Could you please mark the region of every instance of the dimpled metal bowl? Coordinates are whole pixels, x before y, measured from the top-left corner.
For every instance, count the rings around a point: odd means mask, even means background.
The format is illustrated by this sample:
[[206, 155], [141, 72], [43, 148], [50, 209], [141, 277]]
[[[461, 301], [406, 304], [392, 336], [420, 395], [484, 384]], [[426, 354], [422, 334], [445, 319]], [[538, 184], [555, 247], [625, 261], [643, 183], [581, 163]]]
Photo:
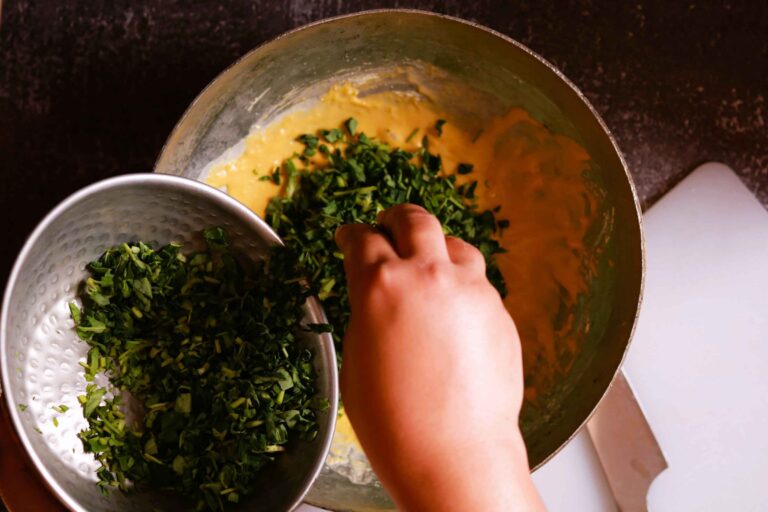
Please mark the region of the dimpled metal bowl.
[[[183, 243], [186, 251], [204, 247], [199, 232], [212, 225], [225, 227], [230, 234], [234, 251], [250, 261], [264, 257], [269, 247], [281, 241], [265, 223], [237, 201], [208, 186], [188, 179], [158, 174], [133, 174], [105, 180], [79, 191], [61, 203], [40, 223], [24, 246], [16, 262], [6, 289], [0, 321], [0, 349], [3, 392], [14, 426], [24, 446], [46, 483], [65, 505], [73, 511], [110, 511], [189, 510], [191, 506], [176, 494], [143, 492], [126, 495], [116, 491], [104, 498], [97, 489], [95, 471], [98, 466], [91, 454], [85, 454], [76, 435], [86, 424], [76, 397], [84, 393], [85, 381], [79, 361], [83, 361], [88, 347], [76, 337], [67, 304], [75, 300], [78, 283], [86, 277], [85, 264], [101, 255], [106, 248], [131, 240], [163, 244], [173, 241]], [[318, 376], [318, 395], [327, 398], [331, 407], [319, 417], [320, 431], [313, 443], [296, 442], [276, 460], [255, 484], [255, 494], [231, 510], [266, 511], [289, 510], [299, 504], [318, 474], [328, 451], [336, 419], [338, 389], [335, 353], [330, 335], [308, 334], [300, 341], [314, 351], [314, 363]], [[311, 298], [306, 305], [306, 321], [322, 322], [325, 316], [317, 301]], [[63, 403], [70, 408], [63, 414], [56, 413], [51, 407]], [[54, 416], [59, 420], [58, 428], [51, 422]]]
[[[594, 238], [589, 244], [600, 257], [590, 289], [573, 313], [583, 327], [576, 361], [541, 407], [524, 406], [521, 424], [532, 468], [538, 467], [570, 440], [590, 416], [607, 389], [621, 363], [631, 337], [641, 294], [643, 270], [643, 248], [639, 208], [627, 168], [605, 124], [580, 92], [553, 66], [510, 38], [470, 22], [430, 13], [402, 10], [372, 11], [326, 20], [287, 33], [249, 53], [213, 81], [191, 105], [170, 136], [156, 164], [156, 171], [204, 180], [212, 162], [230, 159], [243, 150], [239, 144], [255, 124], [265, 125], [287, 111], [316, 101], [332, 84], [349, 81], [360, 85], [361, 96], [386, 89], [419, 93], [399, 69], [406, 67], [426, 78], [438, 78], [427, 85], [442, 96], [435, 100], [447, 113], [480, 124], [515, 107], [521, 107], [554, 132], [566, 135], [580, 143], [589, 153], [592, 167], [585, 178], [604, 200], [599, 217], [590, 231]], [[308, 502], [338, 510], [377, 510], [393, 508], [390, 500], [371, 472], [360, 471], [365, 462], [361, 454], [351, 452], [345, 465], [333, 454], [345, 452], [341, 442], [333, 444], [329, 461], [307, 497]], [[552, 203], [553, 212], [561, 205]]]

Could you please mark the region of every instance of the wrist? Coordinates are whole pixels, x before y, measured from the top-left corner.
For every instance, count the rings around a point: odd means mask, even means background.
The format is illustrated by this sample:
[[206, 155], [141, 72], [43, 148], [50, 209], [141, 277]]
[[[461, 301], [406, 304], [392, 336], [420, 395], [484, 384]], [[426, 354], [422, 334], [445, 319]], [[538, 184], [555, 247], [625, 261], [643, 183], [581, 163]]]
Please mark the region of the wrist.
[[400, 509], [406, 511], [434, 510], [449, 511], [482, 510], [486, 511], [501, 510], [534, 510], [528, 503], [538, 504], [538, 497], [531, 479], [525, 447], [521, 435], [517, 432], [495, 438], [489, 437], [440, 450], [428, 460], [410, 458], [412, 464], [404, 470], [399, 469], [393, 473], [399, 482], [384, 482]]

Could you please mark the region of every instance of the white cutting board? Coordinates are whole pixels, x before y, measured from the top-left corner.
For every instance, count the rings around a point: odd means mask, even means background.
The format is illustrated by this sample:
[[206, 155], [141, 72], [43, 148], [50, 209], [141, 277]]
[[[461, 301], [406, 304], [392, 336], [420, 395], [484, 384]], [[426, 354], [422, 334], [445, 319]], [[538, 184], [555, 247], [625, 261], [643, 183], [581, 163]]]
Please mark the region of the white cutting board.
[[[768, 213], [728, 167], [720, 164], [705, 164], [696, 170], [651, 208], [644, 216], [647, 262], [644, 300], [636, 332], [624, 368], [668, 461], [669, 468], [656, 479], [649, 492], [649, 509], [653, 512], [768, 511]], [[616, 510], [589, 436], [583, 431], [547, 464], [534, 474], [534, 480], [551, 512], [595, 512]], [[300, 512], [319, 510], [304, 506]]]
[[[706, 164], [697, 169], [650, 209], [644, 217], [647, 254], [645, 293], [637, 328], [625, 365], [625, 371], [667, 458], [669, 468], [657, 477], [649, 492], [649, 508], [652, 512], [693, 511], [768, 511], [768, 213], [731, 170], [722, 164]], [[603, 511], [616, 509], [608, 498], [606, 482], [598, 466], [588, 435], [583, 431], [567, 448], [533, 476], [552, 512]]]
[[669, 468], [657, 478], [649, 493], [649, 505], [653, 512], [690, 510], [703, 511], [768, 511], [768, 213], [728, 167], [718, 164], [708, 164], [698, 169], [653, 207], [646, 217], [647, 263], [646, 292], [636, 336], [624, 367], [668, 460]]

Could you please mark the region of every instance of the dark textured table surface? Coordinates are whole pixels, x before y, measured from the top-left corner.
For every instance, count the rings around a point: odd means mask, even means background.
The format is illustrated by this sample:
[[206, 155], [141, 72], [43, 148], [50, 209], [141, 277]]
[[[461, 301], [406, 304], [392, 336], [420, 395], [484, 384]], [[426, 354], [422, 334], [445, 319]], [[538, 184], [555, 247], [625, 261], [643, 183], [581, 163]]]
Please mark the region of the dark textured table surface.
[[4, 224], [0, 274], [2, 284], [25, 237], [48, 210], [72, 191], [98, 179], [128, 171], [150, 170], [170, 129], [197, 93], [231, 62], [255, 46], [284, 31], [320, 18], [376, 7], [414, 7], [458, 16], [484, 24], [517, 39], [555, 64], [580, 87], [606, 119], [627, 159], [645, 208], [700, 163], [717, 159], [733, 167], [765, 205], [768, 199], [768, 4], [764, 1], [725, 2], [637, 1], [442, 1], [380, 2], [353, 0], [212, 1], [192, 3], [173, 0], [96, 0], [62, 1], [0, 0], [0, 210]]

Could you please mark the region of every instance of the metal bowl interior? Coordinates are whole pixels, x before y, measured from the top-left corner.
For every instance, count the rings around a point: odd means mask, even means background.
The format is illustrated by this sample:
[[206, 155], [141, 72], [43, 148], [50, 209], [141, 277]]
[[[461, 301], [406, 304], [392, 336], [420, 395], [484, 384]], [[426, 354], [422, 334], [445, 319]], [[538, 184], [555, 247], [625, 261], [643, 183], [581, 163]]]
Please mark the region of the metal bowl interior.
[[[86, 277], [85, 264], [101, 255], [107, 248], [130, 240], [164, 244], [175, 240], [191, 250], [204, 247], [199, 232], [210, 225], [224, 226], [232, 235], [233, 248], [239, 256], [252, 260], [263, 258], [272, 244], [281, 243], [274, 231], [244, 206], [213, 188], [188, 179], [154, 174], [135, 174], [105, 180], [80, 191], [64, 201], [43, 220], [26, 243], [13, 270], [4, 298], [0, 328], [0, 346], [2, 378], [5, 399], [19, 437], [47, 484], [71, 511], [109, 511], [188, 510], [192, 507], [182, 497], [171, 493], [138, 492], [127, 495], [115, 491], [105, 498], [97, 489], [95, 472], [98, 466], [91, 454], [84, 453], [76, 434], [87, 426], [76, 397], [84, 393], [85, 381], [78, 361], [84, 360], [88, 346], [76, 337], [67, 304], [75, 300], [78, 283]], [[258, 492], [232, 510], [287, 510], [299, 504], [318, 474], [328, 451], [336, 419], [338, 389], [335, 352], [330, 335], [307, 334], [299, 341], [313, 350], [319, 396], [329, 399], [330, 408], [320, 416], [320, 432], [313, 442], [296, 442], [254, 483]], [[314, 298], [306, 305], [306, 320], [313, 323], [324, 321], [324, 313]], [[53, 412], [52, 406], [65, 404], [70, 408], [64, 415]], [[58, 427], [51, 422], [57, 415]]]
[[[575, 314], [587, 317], [589, 326], [576, 361], [542, 409], [523, 408], [522, 427], [533, 469], [539, 466], [562, 447], [587, 420], [605, 392], [622, 361], [633, 330], [641, 294], [643, 270], [643, 249], [639, 208], [630, 176], [608, 129], [581, 93], [554, 67], [515, 41], [478, 25], [448, 17], [415, 11], [392, 10], [367, 12], [319, 22], [288, 33], [252, 51], [215, 79], [190, 107], [169, 138], [157, 162], [156, 171], [203, 179], [213, 162], [232, 157], [233, 146], [245, 137], [255, 123], [266, 124], [285, 112], [318, 98], [332, 84], [344, 80], [359, 81], [371, 90], [409, 87], [400, 72], [405, 66], [440, 78], [433, 85], [441, 90], [443, 105], [454, 113], [481, 122], [512, 107], [521, 106], [551, 130], [572, 137], [590, 153], [592, 170], [585, 176], [604, 196], [603, 210], [594, 230], [601, 258], [591, 290]], [[391, 507], [377, 481], [358, 486], [326, 467], [309, 496], [310, 501], [329, 508], [366, 510]]]

